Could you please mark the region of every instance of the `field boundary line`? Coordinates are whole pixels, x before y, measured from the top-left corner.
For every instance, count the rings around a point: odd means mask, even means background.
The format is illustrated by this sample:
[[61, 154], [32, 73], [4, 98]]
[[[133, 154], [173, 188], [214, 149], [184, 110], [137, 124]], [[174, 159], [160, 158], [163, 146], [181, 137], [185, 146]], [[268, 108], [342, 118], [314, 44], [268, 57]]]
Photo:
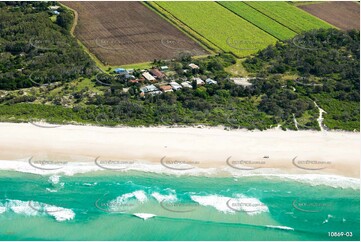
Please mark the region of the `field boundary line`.
[[[248, 20], [241, 16], [237, 13], [227, 7], [223, 5], [217, 1], [216, 3], [220, 5], [220, 6], [233, 13], [244, 20], [253, 25], [264, 32], [272, 36], [278, 40], [281, 41], [285, 41], [281, 39], [274, 35], [270, 33], [264, 29], [258, 26], [252, 22]], [[260, 12], [264, 16], [269, 18], [268, 16]], [[291, 31], [297, 35], [297, 33], [292, 30]], [[270, 19], [274, 21], [274, 20], [270, 18]], [[248, 4], [247, 6], [249, 6]], [[275, 22], [277, 22], [276, 20]]]
[[[319, 21], [325, 23], [325, 24], [330, 26], [330, 28], [334, 28], [339, 30], [341, 28], [339, 28], [328, 22], [308, 12], [297, 6], [291, 5], [292, 6], [298, 9], [298, 10], [303, 12], [303, 13], [308, 15], [312, 17], [317, 19]], [[324, 2], [314, 3], [317, 4], [326, 3], [326, 1]]]
[[172, 14], [161, 6], [157, 4], [154, 2], [146, 2], [142, 3], [144, 4], [150, 9], [155, 12], [168, 22], [184, 33], [193, 40], [195, 41], [212, 54], [214, 54], [218, 51], [225, 51], [217, 45], [212, 42], [199, 33], [179, 19]]
[[281, 25], [290, 30], [293, 32], [295, 32], [297, 34], [301, 33], [302, 31], [300, 32], [293, 29], [285, 25], [272, 17], [265, 13], [264, 13], [261, 11], [250, 5], [245, 1], [243, 3], [247, 5], [260, 13], [268, 17]]
[[106, 70], [107, 68], [111, 68], [111, 66], [107, 66], [94, 54], [81, 42], [81, 40], [76, 37], [75, 33], [75, 29], [78, 23], [78, 12], [70, 7], [64, 4], [60, 3], [60, 5], [73, 12], [74, 16], [73, 23], [71, 28], [70, 33], [77, 41], [77, 42], [82, 48], [89, 56], [95, 63], [98, 68], [103, 72], [105, 73], [107, 72]]

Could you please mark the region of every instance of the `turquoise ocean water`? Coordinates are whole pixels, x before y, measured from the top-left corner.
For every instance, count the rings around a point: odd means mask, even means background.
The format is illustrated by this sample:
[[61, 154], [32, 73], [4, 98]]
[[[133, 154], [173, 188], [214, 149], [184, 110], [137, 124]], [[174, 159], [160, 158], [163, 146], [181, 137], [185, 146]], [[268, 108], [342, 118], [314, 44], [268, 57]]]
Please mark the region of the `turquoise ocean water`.
[[[90, 172], [71, 176], [59, 175], [40, 175], [10, 171], [0, 171], [0, 240], [355, 240], [360, 241], [360, 211], [359, 188], [336, 188], [324, 185], [313, 185], [280, 178], [269, 178], [254, 176], [236, 178], [187, 176], [179, 176], [131, 171], [119, 173], [111, 171]], [[146, 220], [142, 219], [145, 213], [156, 215]]]

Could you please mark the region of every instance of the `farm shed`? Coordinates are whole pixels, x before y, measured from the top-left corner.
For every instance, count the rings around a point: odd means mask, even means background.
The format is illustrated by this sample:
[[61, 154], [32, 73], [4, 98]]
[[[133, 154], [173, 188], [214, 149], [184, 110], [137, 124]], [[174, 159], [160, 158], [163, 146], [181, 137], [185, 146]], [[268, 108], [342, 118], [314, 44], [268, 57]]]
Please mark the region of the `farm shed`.
[[174, 91], [175, 90], [176, 91], [182, 89], [182, 86], [176, 82], [172, 81], [174, 82], [170, 82], [170, 84]]
[[142, 76], [147, 80], [152, 82], [156, 80], [149, 72], [145, 72], [141, 74], [143, 75]]
[[155, 69], [151, 69], [150, 72], [153, 76], [156, 76], [156, 78], [161, 79], [165, 76], [160, 70], [153, 68]]
[[214, 80], [210, 78], [207, 78], [205, 82], [207, 83], [205, 84], [217, 84], [217, 81]]
[[172, 86], [168, 85], [164, 85], [166, 86], [161, 86], [160, 89], [164, 92], [172, 92], [173, 91]]

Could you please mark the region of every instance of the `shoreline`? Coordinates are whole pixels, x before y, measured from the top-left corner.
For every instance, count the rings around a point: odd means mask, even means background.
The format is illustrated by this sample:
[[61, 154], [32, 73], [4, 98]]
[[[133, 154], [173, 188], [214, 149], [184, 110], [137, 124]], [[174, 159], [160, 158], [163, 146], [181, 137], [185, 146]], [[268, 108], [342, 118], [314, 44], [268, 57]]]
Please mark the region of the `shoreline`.
[[[360, 140], [358, 132], [334, 131], [284, 131], [277, 129], [271, 129], [263, 131], [233, 130], [228, 131], [218, 127], [193, 128], [189, 127], [153, 127], [149, 128], [84, 126], [68, 125], [50, 128], [42, 128], [29, 123], [0, 123], [0, 131], [2, 135], [0, 142], [0, 169], [4, 168], [4, 160], [16, 162], [22, 160], [28, 162], [30, 156], [40, 169], [57, 172], [62, 171], [58, 163], [62, 161], [89, 164], [89, 169], [122, 170], [133, 169], [147, 171], [163, 170], [170, 173], [183, 175], [200, 173], [227, 176], [266, 174], [301, 175], [333, 175], [359, 179]], [[52, 161], [52, 164], [44, 164], [44, 161]], [[98, 167], [94, 162], [98, 158]]]

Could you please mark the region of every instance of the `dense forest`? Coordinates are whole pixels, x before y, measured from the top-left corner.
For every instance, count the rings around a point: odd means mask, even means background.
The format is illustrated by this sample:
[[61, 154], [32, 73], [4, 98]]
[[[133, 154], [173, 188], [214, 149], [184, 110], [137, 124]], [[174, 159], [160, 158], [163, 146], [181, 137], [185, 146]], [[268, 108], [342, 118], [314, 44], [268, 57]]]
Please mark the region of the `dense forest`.
[[[291, 39], [269, 47], [245, 59], [242, 63], [252, 85], [246, 86], [238, 85], [234, 82], [228, 68], [235, 66], [239, 60], [227, 52], [201, 58], [192, 58], [188, 53], [181, 53], [177, 58], [170, 60], [154, 60], [151, 66], [156, 67], [167, 65], [169, 69], [163, 82], [174, 81], [180, 83], [187, 80], [191, 82], [192, 88], [156, 95], [140, 95], [140, 89], [148, 83], [130, 82], [128, 78], [113, 73], [110, 67], [108, 71], [100, 71], [69, 32], [73, 17], [72, 12], [62, 7], [58, 8], [59, 14], [55, 15], [49, 9], [56, 2], [2, 2], [0, 8], [0, 121], [12, 121], [23, 122], [41, 120], [54, 123], [88, 123], [100, 125], [128, 125], [132, 126], [145, 125], [223, 125], [231, 128], [266, 129], [278, 126], [284, 129], [321, 129], [318, 123], [319, 111], [317, 105], [326, 111], [324, 124], [330, 129], [359, 130], [359, 32], [355, 31], [344, 32], [336, 30], [317, 30], [306, 32]], [[211, 78], [218, 84], [195, 85], [194, 76], [202, 79]], [[194, 70], [189, 67], [189, 63], [196, 63], [200, 69]], [[133, 75], [137, 78], [141, 77], [140, 69], [135, 69]]]
[[0, 89], [7, 90], [11, 90], [28, 87], [50, 82], [67, 82], [75, 79], [80, 76], [90, 76], [94, 69], [94, 65], [86, 53], [80, 48], [75, 39], [71, 37], [69, 31], [73, 18], [72, 13], [62, 8], [58, 10], [60, 14], [56, 16], [56, 21], [52, 21], [51, 17], [53, 14], [47, 9], [53, 2], [0, 2]]
[[[360, 32], [354, 30], [346, 32], [339, 31], [334, 29], [326, 30], [322, 29], [307, 32], [283, 43], [278, 43], [259, 52], [256, 56], [247, 58], [243, 65], [250, 71], [256, 73], [259, 77], [276, 78], [283, 76], [288, 85], [294, 85], [299, 93], [315, 101], [322, 107], [326, 109], [326, 124], [329, 128], [340, 129], [350, 127], [358, 130], [360, 115], [360, 48]], [[286, 101], [285, 96], [274, 90], [262, 98], [261, 107], [266, 113], [274, 113], [279, 111], [281, 106], [276, 103], [284, 104]]]

